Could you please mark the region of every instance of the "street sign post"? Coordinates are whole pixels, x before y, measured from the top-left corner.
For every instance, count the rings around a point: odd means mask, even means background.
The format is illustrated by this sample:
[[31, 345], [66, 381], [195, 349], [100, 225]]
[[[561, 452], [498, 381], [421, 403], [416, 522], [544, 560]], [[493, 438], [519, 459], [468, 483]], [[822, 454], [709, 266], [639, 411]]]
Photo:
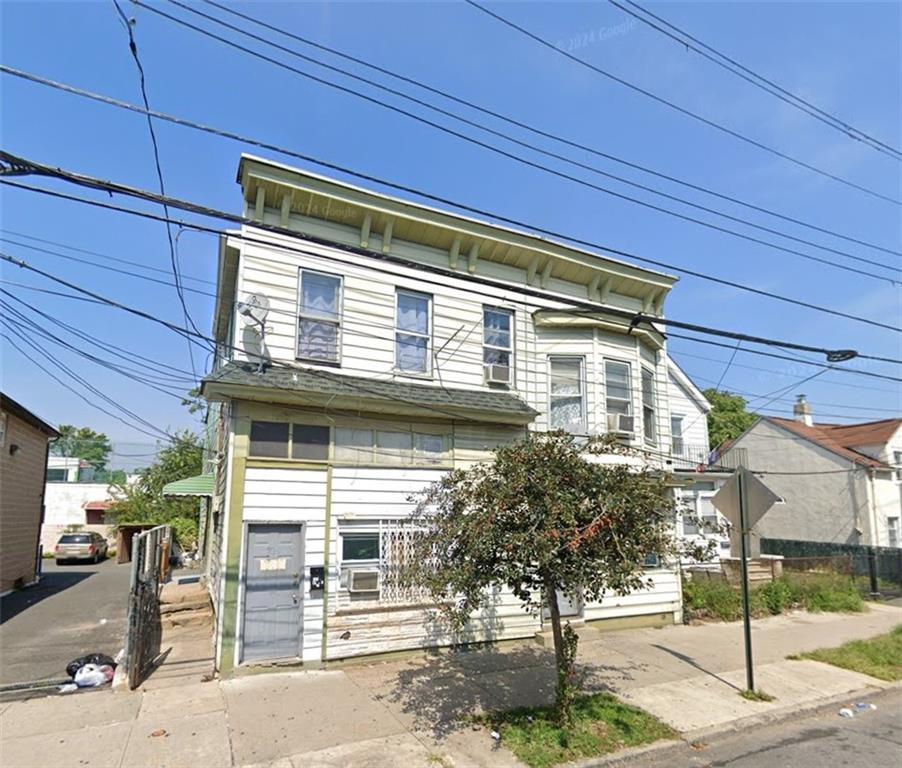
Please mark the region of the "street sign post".
[[[750, 531], [780, 498], [746, 468], [741, 465], [730, 479], [712, 498], [712, 503], [730, 522], [734, 530], [738, 530], [745, 647], [747, 684], [747, 690], [755, 691], [750, 620], [750, 599], [748, 577], [748, 559], [750, 555]], [[731, 534], [731, 542], [735, 538]]]

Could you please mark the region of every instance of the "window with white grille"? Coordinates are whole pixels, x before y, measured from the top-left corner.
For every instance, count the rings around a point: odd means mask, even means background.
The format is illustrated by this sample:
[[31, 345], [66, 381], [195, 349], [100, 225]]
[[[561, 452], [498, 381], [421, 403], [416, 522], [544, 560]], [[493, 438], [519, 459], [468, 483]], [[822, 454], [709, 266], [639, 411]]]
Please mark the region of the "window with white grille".
[[416, 558], [415, 541], [425, 533], [425, 529], [406, 520], [384, 519], [369, 522], [346, 522], [339, 525], [340, 586], [353, 602], [362, 601], [377, 602], [382, 605], [420, 604], [429, 601], [428, 591], [405, 582], [404, 571]]
[[395, 366], [397, 370], [410, 373], [427, 375], [431, 372], [430, 358], [431, 352], [431, 296], [411, 291], [398, 289], [396, 293], [395, 344]]
[[887, 517], [888, 547], [899, 547], [899, 517]]
[[490, 307], [484, 307], [484, 341], [483, 356], [486, 381], [490, 383], [503, 384], [510, 384], [512, 380], [513, 362], [513, 343], [512, 338], [513, 312], [509, 310]]

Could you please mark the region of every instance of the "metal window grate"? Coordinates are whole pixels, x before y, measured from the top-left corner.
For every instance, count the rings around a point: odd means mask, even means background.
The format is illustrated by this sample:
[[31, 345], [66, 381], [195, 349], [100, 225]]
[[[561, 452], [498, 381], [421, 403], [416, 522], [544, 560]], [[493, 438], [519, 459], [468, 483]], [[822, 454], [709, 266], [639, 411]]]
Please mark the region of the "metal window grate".
[[403, 570], [416, 558], [415, 541], [425, 533], [425, 529], [401, 520], [382, 520], [379, 525], [380, 541], [380, 556], [379, 567], [381, 575], [380, 604], [404, 604], [424, 602], [429, 599], [429, 593], [425, 589], [407, 584], [402, 577]]

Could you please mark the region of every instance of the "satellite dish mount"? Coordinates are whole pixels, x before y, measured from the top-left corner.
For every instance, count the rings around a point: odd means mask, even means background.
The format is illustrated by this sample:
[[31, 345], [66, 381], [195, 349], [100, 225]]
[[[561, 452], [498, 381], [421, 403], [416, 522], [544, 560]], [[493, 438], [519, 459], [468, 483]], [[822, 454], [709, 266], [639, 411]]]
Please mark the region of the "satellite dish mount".
[[253, 293], [248, 295], [246, 301], [237, 303], [237, 308], [244, 326], [256, 328], [260, 337], [260, 347], [258, 367], [258, 372], [262, 372], [265, 364], [265, 358], [263, 353], [265, 342], [265, 323], [270, 307], [270, 303], [268, 297], [261, 293]]

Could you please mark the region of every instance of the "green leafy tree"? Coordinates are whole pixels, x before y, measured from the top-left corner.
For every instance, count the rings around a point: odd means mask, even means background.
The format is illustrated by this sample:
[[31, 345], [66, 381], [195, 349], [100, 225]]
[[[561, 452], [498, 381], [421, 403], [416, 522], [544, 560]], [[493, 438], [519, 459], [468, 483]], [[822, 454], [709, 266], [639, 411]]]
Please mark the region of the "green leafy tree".
[[110, 518], [118, 525], [133, 523], [171, 524], [182, 547], [188, 549], [196, 545], [198, 532], [198, 505], [195, 497], [165, 497], [162, 492], [164, 486], [171, 482], [200, 474], [203, 466], [203, 448], [199, 436], [186, 430], [175, 435], [173, 442], [161, 450], [152, 465], [139, 471], [137, 480], [131, 483], [121, 482], [113, 486], [113, 504], [108, 511]]
[[708, 422], [709, 442], [712, 447], [717, 447], [726, 441], [737, 438], [753, 424], [759, 416], [747, 410], [747, 401], [741, 396], [709, 387], [703, 393], [712, 406], [712, 410], [707, 415]]
[[112, 444], [104, 433], [97, 432], [87, 427], [78, 427], [71, 425], [63, 425], [59, 427], [60, 437], [52, 445], [51, 451], [55, 455], [80, 458], [87, 461], [98, 471], [105, 469], [112, 449]]
[[576, 688], [574, 667], [577, 635], [560, 617], [559, 595], [596, 601], [606, 594], [628, 594], [651, 583], [643, 568], [648, 555], [669, 558], [678, 554], [679, 545], [671, 527], [676, 503], [664, 476], [638, 460], [603, 463], [591, 460], [599, 454], [622, 453], [639, 458], [607, 437], [580, 443], [563, 432], [530, 435], [525, 440], [496, 449], [494, 461], [450, 472], [419, 495], [415, 521], [425, 532], [415, 543], [415, 556], [405, 570], [405, 581], [427, 589], [445, 616], [459, 629], [489, 598], [489, 586], [506, 585], [530, 612], [546, 607], [550, 613], [557, 671], [556, 710], [560, 722], [567, 722]]

